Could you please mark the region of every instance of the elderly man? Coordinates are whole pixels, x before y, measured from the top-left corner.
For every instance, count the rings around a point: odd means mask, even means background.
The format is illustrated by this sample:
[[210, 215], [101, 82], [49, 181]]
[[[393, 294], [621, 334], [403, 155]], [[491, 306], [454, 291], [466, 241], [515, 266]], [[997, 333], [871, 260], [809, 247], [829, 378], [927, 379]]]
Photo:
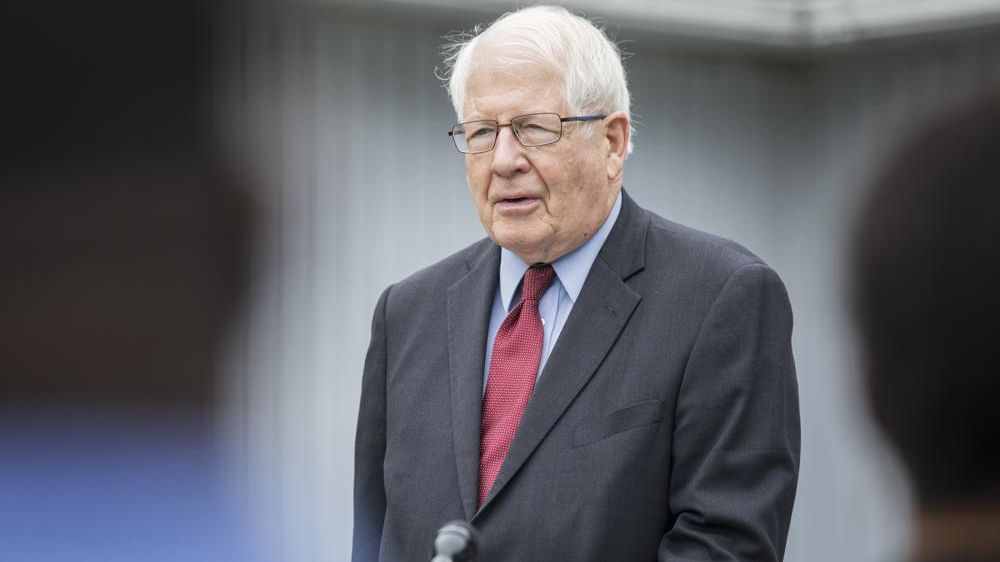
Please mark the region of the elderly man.
[[781, 560], [796, 487], [799, 452], [797, 389], [790, 343], [791, 311], [781, 280], [761, 259], [735, 243], [678, 225], [645, 211], [622, 191], [623, 168], [630, 143], [629, 95], [618, 49], [593, 24], [560, 8], [535, 7], [508, 14], [453, 51], [449, 89], [460, 123], [448, 133], [465, 157], [470, 191], [487, 238], [386, 289], [376, 307], [364, 375], [356, 444], [354, 561], [420, 560], [428, 555], [436, 528], [450, 519], [466, 519], [479, 529], [481, 561]]

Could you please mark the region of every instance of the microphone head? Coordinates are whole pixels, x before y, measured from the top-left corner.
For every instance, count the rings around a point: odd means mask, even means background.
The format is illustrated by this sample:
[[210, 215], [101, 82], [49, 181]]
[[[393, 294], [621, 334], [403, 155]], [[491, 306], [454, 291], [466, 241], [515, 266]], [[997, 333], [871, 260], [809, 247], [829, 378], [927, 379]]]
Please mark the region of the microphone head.
[[477, 552], [477, 543], [475, 529], [467, 522], [456, 520], [448, 523], [440, 528], [434, 542], [434, 558], [432, 562], [474, 562]]

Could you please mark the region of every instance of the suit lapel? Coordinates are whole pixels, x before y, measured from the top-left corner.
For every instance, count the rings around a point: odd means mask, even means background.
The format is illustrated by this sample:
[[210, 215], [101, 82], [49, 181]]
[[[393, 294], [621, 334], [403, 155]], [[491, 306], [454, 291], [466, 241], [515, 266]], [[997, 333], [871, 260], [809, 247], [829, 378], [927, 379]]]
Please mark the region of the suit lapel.
[[480, 511], [487, 506], [519, 470], [597, 370], [630, 318], [641, 297], [624, 282], [627, 278], [642, 269], [644, 263], [646, 231], [649, 223], [648, 215], [623, 193], [622, 209], [618, 219], [589, 273], [587, 279], [541, 375], [519, 426], [514, 440], [490, 493]]
[[461, 499], [467, 519], [471, 519], [476, 510], [480, 448], [480, 427], [484, 361], [489, 319], [499, 274], [499, 247], [490, 243], [488, 250], [473, 257], [469, 273], [449, 288], [447, 299], [450, 390], [454, 445]]

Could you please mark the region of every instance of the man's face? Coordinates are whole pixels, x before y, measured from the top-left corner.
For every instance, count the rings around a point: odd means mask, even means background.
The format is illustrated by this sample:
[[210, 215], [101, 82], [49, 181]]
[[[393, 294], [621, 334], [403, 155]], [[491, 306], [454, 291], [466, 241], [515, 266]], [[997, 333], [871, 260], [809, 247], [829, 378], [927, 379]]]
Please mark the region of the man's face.
[[[510, 127], [501, 128], [494, 149], [487, 153], [465, 155], [468, 183], [480, 219], [489, 236], [499, 245], [516, 253], [528, 263], [551, 262], [581, 246], [594, 235], [608, 216], [619, 191], [618, 174], [609, 179], [609, 154], [612, 150], [602, 122], [596, 121], [590, 124], [564, 123], [562, 139], [555, 143], [526, 149], [514, 136]], [[563, 95], [561, 77], [554, 70], [530, 65], [502, 66], [491, 63], [491, 52], [478, 53], [467, 85], [463, 121], [490, 119], [505, 123], [520, 115], [548, 112], [569, 116]], [[594, 127], [593, 134], [587, 135], [583, 127]]]

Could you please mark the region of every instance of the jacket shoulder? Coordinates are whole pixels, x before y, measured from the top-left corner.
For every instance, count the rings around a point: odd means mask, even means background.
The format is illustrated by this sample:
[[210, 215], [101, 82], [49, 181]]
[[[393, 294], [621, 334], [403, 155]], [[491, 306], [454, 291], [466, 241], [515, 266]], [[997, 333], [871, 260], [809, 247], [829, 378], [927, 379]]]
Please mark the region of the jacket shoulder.
[[745, 266], [753, 264], [768, 267], [764, 260], [744, 246], [730, 239], [683, 225], [649, 212], [651, 219], [647, 241], [650, 256], [662, 256], [673, 262], [692, 267], [713, 270], [718, 274], [726, 276]]
[[682, 294], [706, 305], [714, 302], [722, 293], [725, 287], [744, 287], [747, 291], [779, 295], [782, 301], [787, 300], [787, 290], [778, 273], [756, 254], [737, 242], [724, 237], [704, 232], [649, 213], [650, 221], [646, 241], [644, 284], [648, 284], [648, 289], [656, 292], [657, 287], [670, 286], [675, 290], [674, 294]]
[[418, 296], [444, 295], [449, 287], [469, 272], [480, 260], [488, 259], [496, 247], [490, 238], [484, 238], [428, 266], [421, 269], [392, 285], [392, 299], [407, 299]]

